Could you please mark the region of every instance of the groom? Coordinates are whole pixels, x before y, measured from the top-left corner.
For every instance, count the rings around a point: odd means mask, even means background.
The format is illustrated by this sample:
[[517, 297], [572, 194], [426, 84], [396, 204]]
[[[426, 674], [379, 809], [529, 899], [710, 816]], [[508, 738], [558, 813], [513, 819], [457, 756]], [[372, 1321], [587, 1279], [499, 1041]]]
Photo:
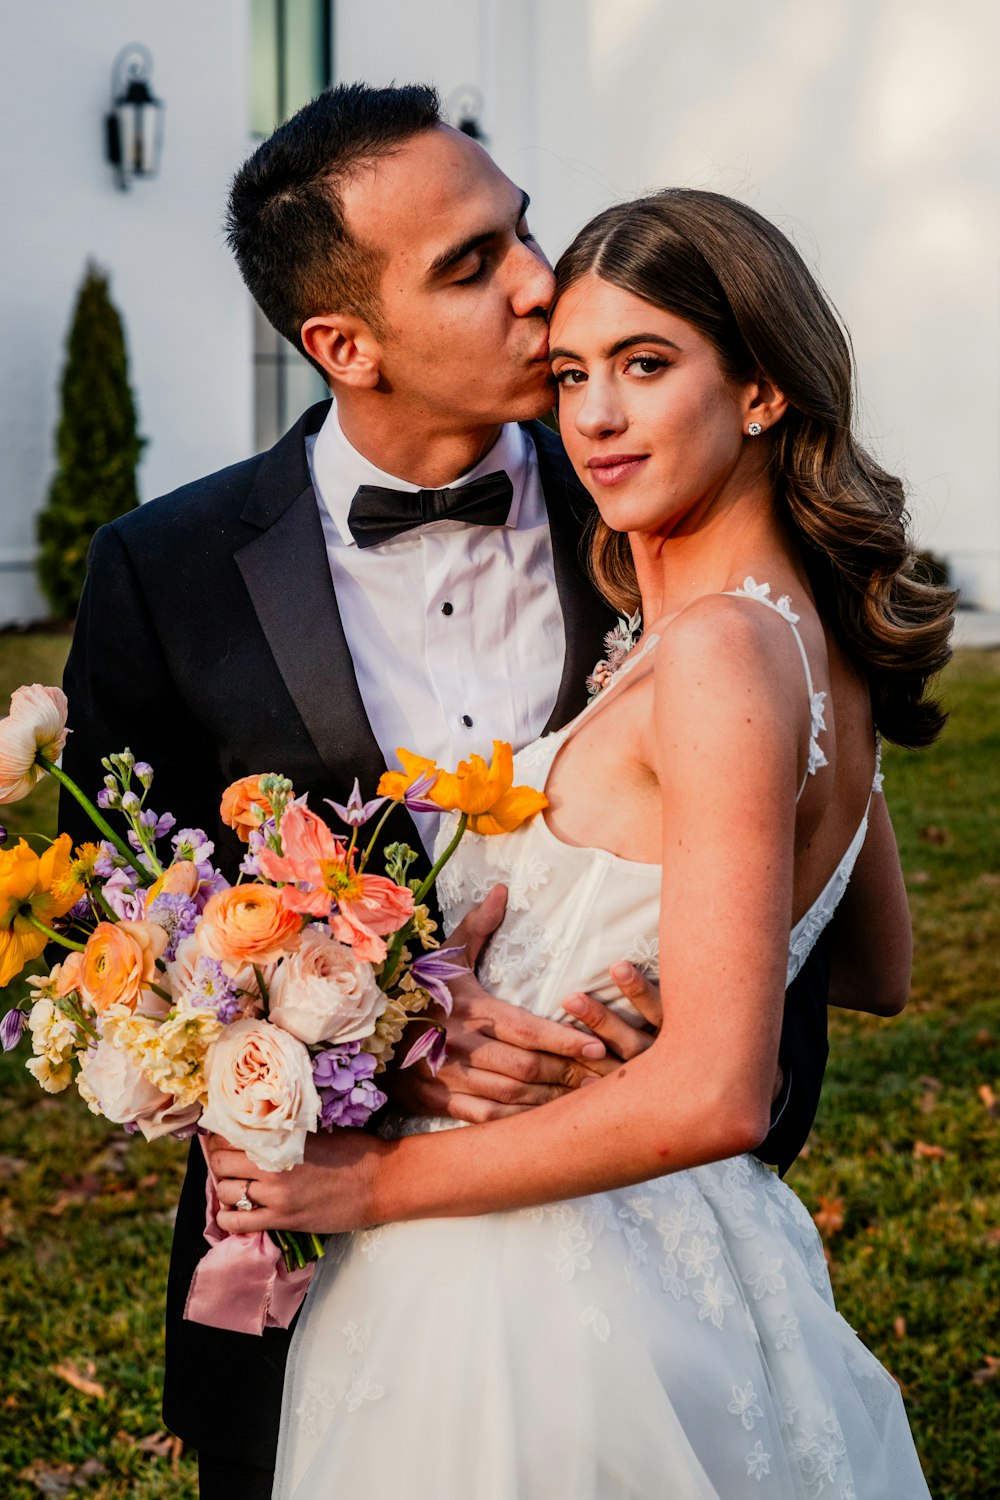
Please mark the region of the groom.
[[[239, 848], [217, 817], [220, 792], [234, 778], [265, 769], [285, 772], [318, 810], [327, 796], [344, 802], [357, 775], [367, 796], [399, 744], [449, 765], [500, 738], [521, 745], [576, 713], [614, 615], [592, 590], [579, 556], [589, 504], [553, 434], [536, 420], [552, 406], [545, 318], [554, 280], [525, 219], [527, 200], [472, 140], [442, 124], [432, 89], [330, 89], [275, 132], [236, 175], [230, 202], [229, 237], [247, 285], [272, 324], [323, 371], [337, 399], [311, 408], [275, 448], [131, 513], [96, 534], [66, 678], [72, 729], [65, 767], [86, 788], [101, 784], [100, 757], [127, 744], [156, 767], [152, 805], [208, 832], [230, 872]], [[178, 1211], [168, 1293], [165, 1419], [201, 1455], [202, 1495], [245, 1500], [269, 1495], [288, 1333], [274, 1329], [255, 1339], [184, 1321], [184, 1300], [204, 1244], [204, 1167], [194, 1151]], [[452, 1064], [423, 1086], [423, 1107], [473, 1120], [579, 1082], [589, 1038], [481, 996], [457, 1005], [448, 1033]], [[816, 1108], [825, 1057], [825, 975], [812, 969], [791, 990], [781, 1051], [788, 1093], [761, 1155], [787, 1166], [803, 1143]], [[398, 808], [386, 837], [431, 840]], [[73, 808], [63, 807], [63, 826], [85, 837]]]

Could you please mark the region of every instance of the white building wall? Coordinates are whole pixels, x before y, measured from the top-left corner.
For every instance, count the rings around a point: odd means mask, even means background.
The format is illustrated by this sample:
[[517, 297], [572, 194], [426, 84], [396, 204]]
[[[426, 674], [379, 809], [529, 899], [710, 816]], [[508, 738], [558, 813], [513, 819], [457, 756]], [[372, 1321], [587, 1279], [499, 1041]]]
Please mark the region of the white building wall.
[[532, 226], [554, 256], [589, 217], [613, 201], [670, 183], [712, 188], [748, 200], [790, 233], [827, 288], [852, 331], [860, 376], [862, 430], [883, 461], [908, 479], [918, 540], [948, 557], [968, 602], [1000, 608], [1000, 386], [995, 59], [1000, 53], [1000, 8], [991, 0], [777, 0], [756, 9], [728, 0], [335, 0], [335, 67], [339, 80], [434, 81], [446, 99], [462, 85], [478, 85], [484, 96], [483, 124], [498, 162], [533, 195]]
[[[100, 0], [35, 0], [3, 6], [0, 18], [0, 88], [5, 124], [0, 174], [4, 227], [0, 243], [0, 626], [47, 613], [34, 580], [35, 522], [51, 476], [64, 341], [85, 262], [90, 256], [110, 273], [112, 297], [124, 319], [141, 432], [149, 438], [138, 477], [144, 500], [252, 452], [252, 360], [250, 306], [220, 229], [227, 183], [248, 147], [247, 0]], [[142, 41], [153, 53], [152, 88], [167, 106], [160, 176], [121, 193], [103, 156], [103, 118], [109, 107], [112, 64], [121, 46]]]

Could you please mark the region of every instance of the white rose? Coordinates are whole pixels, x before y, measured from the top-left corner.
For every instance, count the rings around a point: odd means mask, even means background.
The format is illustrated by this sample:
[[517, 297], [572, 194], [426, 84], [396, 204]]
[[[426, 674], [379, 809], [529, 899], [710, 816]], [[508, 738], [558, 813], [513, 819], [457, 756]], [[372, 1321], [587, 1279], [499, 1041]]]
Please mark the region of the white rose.
[[299, 948], [279, 964], [270, 979], [270, 1021], [308, 1045], [351, 1042], [371, 1036], [388, 1000], [378, 986], [371, 965], [357, 957], [351, 948], [336, 940], [326, 926], [311, 925], [302, 935]]
[[286, 1031], [262, 1021], [247, 1019], [232, 1023], [206, 1052], [205, 1068], [208, 1102], [201, 1121], [203, 1129], [223, 1135], [232, 1145], [244, 1151], [256, 1165], [267, 1171], [287, 1170], [303, 1161], [306, 1135], [317, 1129], [320, 1101], [313, 1079], [310, 1055], [304, 1045]]
[[77, 1082], [79, 1091], [92, 1112], [119, 1124], [135, 1122], [147, 1140], [153, 1140], [195, 1122], [200, 1113], [198, 1105], [181, 1105], [150, 1082], [128, 1054], [105, 1040], [82, 1056]]

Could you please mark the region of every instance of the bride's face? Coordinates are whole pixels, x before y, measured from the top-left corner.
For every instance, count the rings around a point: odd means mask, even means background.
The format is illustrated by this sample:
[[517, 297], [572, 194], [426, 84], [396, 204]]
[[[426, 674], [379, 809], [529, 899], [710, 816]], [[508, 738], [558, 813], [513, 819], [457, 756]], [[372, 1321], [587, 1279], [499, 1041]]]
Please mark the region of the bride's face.
[[739, 475], [749, 446], [745, 435], [757, 386], [735, 386], [724, 373], [713, 345], [691, 324], [590, 274], [569, 288], [553, 310], [550, 331], [550, 359], [559, 390], [559, 426], [567, 453], [606, 521], [614, 530], [667, 534], [696, 521]]

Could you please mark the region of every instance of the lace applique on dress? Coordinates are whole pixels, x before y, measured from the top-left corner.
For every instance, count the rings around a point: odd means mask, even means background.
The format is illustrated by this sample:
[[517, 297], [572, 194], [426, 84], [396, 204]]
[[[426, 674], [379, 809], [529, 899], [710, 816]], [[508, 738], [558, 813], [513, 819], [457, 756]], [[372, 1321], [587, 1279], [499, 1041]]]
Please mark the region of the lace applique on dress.
[[769, 583], [757, 583], [752, 576], [747, 576], [741, 587], [727, 592], [732, 596], [751, 598], [773, 610], [784, 618], [792, 629], [805, 670], [810, 703], [810, 737], [806, 770], [797, 795], [797, 801], [801, 796], [809, 777], [828, 764], [828, 760], [817, 738], [826, 728], [825, 715], [826, 691], [815, 691], [807, 655], [798, 628], [799, 615], [792, 610], [790, 597], [782, 594], [776, 602], [770, 598], [771, 588]]

